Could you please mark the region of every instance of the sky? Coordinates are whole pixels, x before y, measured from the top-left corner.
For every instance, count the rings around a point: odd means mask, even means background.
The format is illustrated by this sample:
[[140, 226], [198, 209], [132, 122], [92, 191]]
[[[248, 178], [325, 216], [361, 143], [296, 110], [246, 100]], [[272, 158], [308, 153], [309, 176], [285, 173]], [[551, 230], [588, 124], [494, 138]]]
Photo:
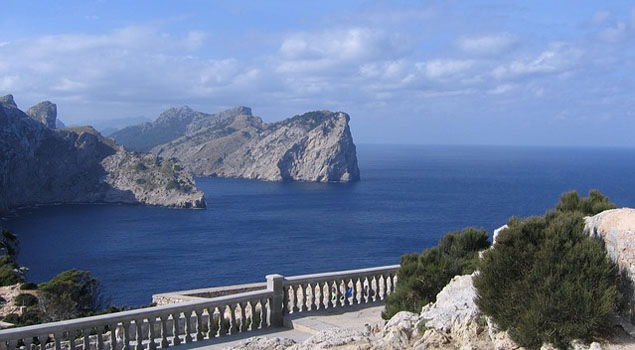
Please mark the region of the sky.
[[4, 0], [0, 14], [0, 95], [12, 94], [22, 110], [44, 99], [58, 104], [58, 117], [67, 124], [99, 124], [111, 119], [155, 118], [168, 107], [186, 105], [209, 114], [237, 105], [247, 106], [266, 121], [274, 121], [313, 110], [345, 111], [351, 116], [351, 129], [356, 143], [530, 145], [635, 147], [635, 4], [631, 1], [311, 1], [107, 1], [50, 1]]

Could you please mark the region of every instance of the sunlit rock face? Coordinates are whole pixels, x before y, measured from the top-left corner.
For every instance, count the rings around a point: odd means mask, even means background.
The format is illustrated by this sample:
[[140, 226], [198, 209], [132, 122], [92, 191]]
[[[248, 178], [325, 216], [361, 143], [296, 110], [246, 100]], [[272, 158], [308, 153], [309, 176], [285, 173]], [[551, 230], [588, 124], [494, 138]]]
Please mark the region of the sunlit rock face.
[[126, 128], [114, 133], [112, 137], [130, 150], [151, 152], [165, 158], [177, 158], [189, 170], [198, 175], [207, 176], [233, 177], [277, 181], [345, 182], [359, 180], [360, 176], [355, 147], [349, 125], [350, 117], [345, 113], [324, 111], [310, 112], [275, 123], [264, 123], [259, 117], [253, 116], [250, 107], [237, 107], [215, 114], [197, 112], [187, 107], [171, 108], [162, 113], [156, 121]]

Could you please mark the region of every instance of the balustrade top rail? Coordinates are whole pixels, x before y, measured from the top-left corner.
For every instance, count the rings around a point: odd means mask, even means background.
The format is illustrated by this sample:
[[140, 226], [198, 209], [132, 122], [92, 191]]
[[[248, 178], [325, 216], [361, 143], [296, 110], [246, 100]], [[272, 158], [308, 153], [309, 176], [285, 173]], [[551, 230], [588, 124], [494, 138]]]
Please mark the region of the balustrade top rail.
[[[309, 312], [323, 308], [336, 308], [382, 300], [395, 288], [398, 265], [294, 276], [268, 275], [265, 288], [260, 290], [242, 292], [210, 298], [61, 321], [10, 329], [0, 330], [0, 350], [52, 350], [46, 345], [54, 342], [54, 350], [132, 350], [130, 343], [134, 343], [134, 350], [150, 350], [210, 339], [236, 333], [271, 327], [282, 326], [284, 313]], [[223, 292], [244, 290], [245, 286], [261, 288], [260, 284], [248, 285], [220, 287]], [[338, 289], [337, 298], [330, 298], [329, 290]]]
[[107, 314], [86, 317], [54, 322], [16, 328], [7, 329], [0, 331], [0, 341], [31, 336], [33, 333], [42, 334], [53, 334], [70, 329], [83, 329], [115, 323], [145, 319], [152, 317], [168, 316], [178, 312], [180, 313], [185, 311], [194, 309], [219, 307], [248, 300], [273, 296], [273, 292], [268, 290], [248, 292], [208, 299], [201, 301], [196, 301], [130, 310]]
[[335, 279], [347, 279], [376, 274], [383, 274], [394, 273], [398, 270], [400, 265], [387, 265], [389, 266], [384, 266], [360, 269], [339, 271], [322, 273], [300, 275], [285, 277], [284, 280], [285, 285], [295, 283], [310, 283], [327, 281]]

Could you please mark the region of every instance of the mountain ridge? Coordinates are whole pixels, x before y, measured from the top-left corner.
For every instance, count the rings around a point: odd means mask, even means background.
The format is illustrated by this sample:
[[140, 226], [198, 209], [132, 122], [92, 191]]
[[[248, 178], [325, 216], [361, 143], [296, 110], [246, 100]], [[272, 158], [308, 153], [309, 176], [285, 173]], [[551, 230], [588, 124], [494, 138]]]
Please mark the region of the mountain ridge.
[[[186, 106], [167, 109], [152, 123], [129, 127], [111, 135], [118, 143], [134, 151], [149, 151], [162, 157], [179, 159], [187, 169], [200, 176], [214, 176], [244, 178], [274, 181], [286, 181], [341, 182], [356, 181], [360, 178], [355, 147], [349, 127], [350, 117], [344, 112], [313, 111], [272, 123], [266, 123], [252, 113], [251, 108], [242, 106], [232, 108], [213, 114], [198, 112]], [[147, 139], [147, 135], [154, 135], [153, 139]]]
[[56, 125], [56, 109], [54, 104], [47, 102], [36, 105], [29, 115], [18, 108], [12, 95], [0, 97], [0, 194], [0, 212], [12, 208], [40, 204], [89, 202], [139, 203], [172, 207], [193, 208], [204, 208], [206, 204], [203, 193], [197, 190], [192, 176], [183, 170], [175, 160], [164, 160], [152, 155], [127, 152], [123, 147], [104, 137], [90, 126], [56, 129], [49, 127]]

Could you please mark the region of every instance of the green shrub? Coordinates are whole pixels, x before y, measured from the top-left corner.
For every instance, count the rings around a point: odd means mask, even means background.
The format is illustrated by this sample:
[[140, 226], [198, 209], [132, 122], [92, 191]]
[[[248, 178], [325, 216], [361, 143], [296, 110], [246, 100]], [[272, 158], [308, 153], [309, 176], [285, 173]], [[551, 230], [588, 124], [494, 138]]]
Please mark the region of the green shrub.
[[555, 211], [551, 211], [541, 217], [534, 217], [523, 220], [513, 218], [508, 223], [509, 228], [500, 233], [494, 248], [485, 252], [479, 266], [479, 273], [474, 279], [474, 285], [477, 291], [476, 303], [481, 311], [490, 317], [520, 345], [530, 349], [536, 349], [546, 342], [564, 348], [572, 339], [587, 339], [606, 325], [607, 317], [615, 308], [618, 294], [616, 287], [617, 269], [607, 256], [603, 247], [584, 234], [583, 215], [595, 213], [602, 208], [609, 208], [613, 205], [595, 190], [588, 198], [581, 199], [575, 194], [570, 192], [563, 195]]
[[27, 283], [23, 283], [20, 287], [20, 290], [37, 290], [38, 288], [37, 284], [30, 282], [25, 282]]
[[33, 295], [24, 293], [17, 295], [14, 299], [14, 303], [18, 306], [27, 306], [25, 307], [33, 306], [38, 304], [38, 298]]
[[102, 289], [99, 281], [92, 277], [89, 272], [72, 269], [62, 272], [47, 282], [40, 284], [39, 288], [40, 306], [48, 320], [54, 321], [75, 318], [90, 315], [102, 309], [103, 304]]
[[7, 286], [12, 285], [23, 282], [23, 278], [21, 274], [20, 274], [18, 270], [9, 265], [4, 266], [0, 267], [0, 286]]
[[11, 323], [18, 327], [28, 326], [31, 325], [38, 324], [42, 322], [42, 314], [36, 309], [28, 309], [22, 313], [22, 316], [15, 313], [8, 314], [3, 320], [5, 322]]
[[567, 192], [562, 195], [559, 202], [556, 207], [556, 212], [578, 212], [583, 215], [588, 216], [595, 215], [605, 210], [616, 208], [615, 204], [611, 202], [599, 191], [595, 189], [590, 191], [588, 197], [584, 198], [581, 198], [576, 191]]
[[400, 311], [408, 311], [419, 313], [424, 305], [435, 301], [436, 296], [447, 283], [456, 275], [469, 274], [475, 270], [478, 260], [478, 252], [489, 247], [488, 235], [486, 231], [473, 228], [466, 228], [461, 232], [452, 232], [445, 235], [439, 242], [437, 246], [427, 249], [421, 254], [407, 254], [402, 257], [398, 275], [399, 282], [392, 294], [386, 298], [386, 305], [382, 317], [387, 320]]

